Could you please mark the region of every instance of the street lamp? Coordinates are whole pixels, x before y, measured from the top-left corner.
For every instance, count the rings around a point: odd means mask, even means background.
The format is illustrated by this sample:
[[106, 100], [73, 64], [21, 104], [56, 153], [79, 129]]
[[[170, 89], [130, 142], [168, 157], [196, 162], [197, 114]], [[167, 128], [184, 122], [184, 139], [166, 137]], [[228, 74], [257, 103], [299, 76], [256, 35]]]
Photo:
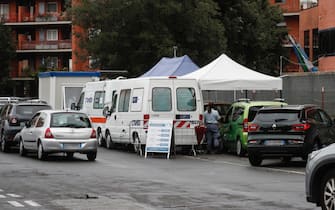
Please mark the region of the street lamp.
[[174, 57], [176, 57], [176, 53], [178, 48], [177, 46], [173, 46]]

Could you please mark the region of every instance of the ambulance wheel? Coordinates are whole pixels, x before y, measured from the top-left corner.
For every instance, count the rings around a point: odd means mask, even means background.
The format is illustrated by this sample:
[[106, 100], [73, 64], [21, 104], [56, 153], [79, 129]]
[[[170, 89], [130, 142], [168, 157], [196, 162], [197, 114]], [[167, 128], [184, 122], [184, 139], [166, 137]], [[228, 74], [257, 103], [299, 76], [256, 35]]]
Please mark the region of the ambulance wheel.
[[134, 152], [142, 156], [144, 154], [142, 154], [143, 152], [141, 146], [140, 140], [138, 136], [139, 135], [135, 133], [133, 136], [133, 142]]
[[99, 131], [98, 129], [97, 139], [98, 145], [102, 147], [105, 146], [105, 142], [100, 129]]
[[107, 132], [106, 137], [106, 147], [107, 149], [111, 149], [114, 148], [114, 144], [112, 140], [111, 136], [109, 132]]

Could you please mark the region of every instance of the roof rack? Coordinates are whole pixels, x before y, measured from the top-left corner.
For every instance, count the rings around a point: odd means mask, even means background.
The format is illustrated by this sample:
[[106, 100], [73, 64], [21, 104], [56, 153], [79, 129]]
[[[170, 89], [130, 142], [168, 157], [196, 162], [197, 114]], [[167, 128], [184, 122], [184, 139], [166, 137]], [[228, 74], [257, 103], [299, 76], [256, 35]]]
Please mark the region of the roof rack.
[[273, 101], [281, 102], [285, 102], [285, 99], [283, 98], [274, 98]]
[[47, 101], [41, 99], [27, 98], [22, 100], [21, 100], [18, 102], [27, 103], [35, 103], [48, 104]]
[[245, 98], [241, 98], [236, 101], [238, 102], [245, 102], [249, 103], [251, 100], [252, 99]]

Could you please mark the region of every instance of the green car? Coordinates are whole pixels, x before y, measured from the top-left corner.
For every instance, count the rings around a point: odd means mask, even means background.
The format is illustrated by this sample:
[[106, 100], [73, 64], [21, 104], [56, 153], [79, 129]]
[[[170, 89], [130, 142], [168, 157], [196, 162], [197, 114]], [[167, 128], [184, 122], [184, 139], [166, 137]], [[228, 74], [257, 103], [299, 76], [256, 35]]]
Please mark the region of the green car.
[[235, 152], [239, 156], [244, 156], [247, 152], [247, 143], [248, 127], [249, 123], [253, 120], [256, 114], [259, 109], [265, 106], [275, 106], [288, 105], [281, 100], [269, 101], [252, 101], [248, 99], [241, 99], [232, 104], [223, 120], [223, 124], [220, 129], [220, 134], [222, 138], [223, 142], [223, 149], [231, 152]]

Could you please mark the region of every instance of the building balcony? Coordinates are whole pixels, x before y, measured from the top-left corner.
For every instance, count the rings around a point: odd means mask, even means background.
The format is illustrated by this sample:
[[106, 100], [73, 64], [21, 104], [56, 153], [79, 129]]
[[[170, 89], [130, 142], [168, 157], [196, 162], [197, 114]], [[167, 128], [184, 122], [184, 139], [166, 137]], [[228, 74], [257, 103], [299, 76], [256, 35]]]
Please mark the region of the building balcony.
[[15, 24], [22, 25], [37, 24], [41, 23], [52, 22], [56, 23], [57, 22], [64, 22], [71, 23], [71, 19], [64, 13], [58, 14], [60, 13], [45, 13], [47, 14], [31, 15], [27, 14], [15, 15], [1, 16], [0, 18], [0, 22], [6, 23], [4, 24], [7, 25], [17, 25]]
[[19, 42], [17, 50], [20, 51], [24, 52], [27, 51], [37, 51], [35, 52], [44, 51], [48, 51], [53, 50], [51, 51], [58, 50], [63, 50], [68, 51], [72, 49], [72, 42], [71, 40], [67, 40], [49, 41], [35, 41], [21, 40], [23, 41]]

